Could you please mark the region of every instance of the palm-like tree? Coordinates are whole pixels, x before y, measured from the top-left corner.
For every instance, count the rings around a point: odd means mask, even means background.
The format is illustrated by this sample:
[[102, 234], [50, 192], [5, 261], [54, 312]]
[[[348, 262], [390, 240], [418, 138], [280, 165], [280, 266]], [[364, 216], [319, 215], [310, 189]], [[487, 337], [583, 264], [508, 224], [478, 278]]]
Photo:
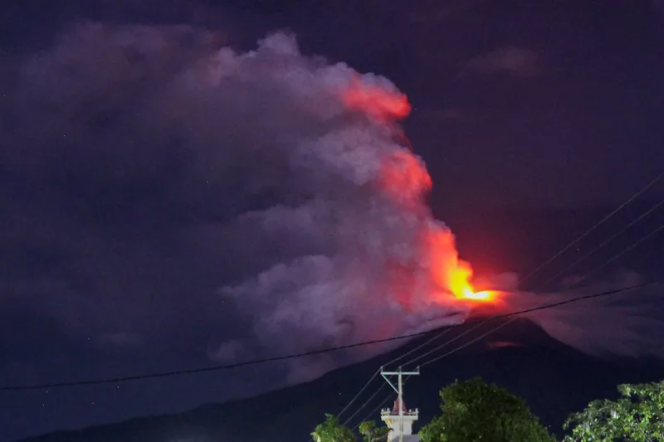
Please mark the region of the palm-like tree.
[[377, 427], [375, 421], [367, 421], [360, 424], [359, 428], [360, 432], [364, 437], [365, 442], [386, 442], [391, 429], [387, 426], [381, 427]]
[[318, 425], [311, 434], [315, 442], [356, 442], [356, 436], [349, 428], [339, 423], [338, 418], [331, 414], [326, 414], [326, 419], [324, 423]]

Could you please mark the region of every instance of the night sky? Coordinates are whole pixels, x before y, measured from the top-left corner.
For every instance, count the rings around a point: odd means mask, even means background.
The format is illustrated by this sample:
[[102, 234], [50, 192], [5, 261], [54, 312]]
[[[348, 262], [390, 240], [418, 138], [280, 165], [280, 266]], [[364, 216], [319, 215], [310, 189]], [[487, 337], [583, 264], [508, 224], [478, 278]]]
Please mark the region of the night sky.
[[[499, 207], [572, 209], [619, 204], [660, 172], [664, 163], [664, 8], [659, 1], [405, 0], [90, 0], [54, 2], [27, 0], [13, 3], [0, 14], [0, 252], [0, 385], [20, 385], [184, 369], [263, 355], [298, 349], [280, 345], [294, 330], [277, 331], [270, 346], [251, 345], [255, 324], [247, 315], [253, 299], [244, 300], [242, 308], [220, 295], [220, 288], [241, 281], [285, 257], [299, 256], [320, 245], [290, 243], [288, 247], [238, 221], [239, 215], [277, 204], [294, 204], [306, 196], [301, 182], [291, 177], [278, 157], [253, 148], [275, 123], [298, 129], [306, 116], [286, 115], [276, 123], [258, 111], [227, 106], [214, 100], [241, 100], [234, 95], [211, 97], [203, 91], [185, 94], [173, 85], [187, 68], [205, 62], [204, 55], [228, 45], [239, 53], [255, 49], [257, 41], [280, 29], [296, 37], [302, 53], [389, 78], [408, 97], [414, 109], [403, 125], [416, 153], [422, 157], [433, 179], [433, 212], [466, 217]], [[1, 393], [0, 439], [4, 440], [157, 413], [172, 412], [282, 386], [288, 377], [279, 369], [257, 367], [239, 372], [72, 389]], [[278, 116], [279, 97], [266, 86], [257, 108]], [[664, 197], [663, 184], [647, 195], [654, 200]]]

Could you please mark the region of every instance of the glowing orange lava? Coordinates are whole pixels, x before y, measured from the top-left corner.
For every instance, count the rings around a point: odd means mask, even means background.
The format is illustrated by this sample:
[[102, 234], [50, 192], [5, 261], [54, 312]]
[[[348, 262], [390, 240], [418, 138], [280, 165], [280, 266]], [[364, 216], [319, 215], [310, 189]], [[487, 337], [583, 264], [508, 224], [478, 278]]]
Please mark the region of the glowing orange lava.
[[432, 276], [437, 285], [451, 292], [456, 299], [471, 302], [495, 302], [498, 293], [494, 291], [475, 291], [472, 285], [473, 270], [470, 264], [458, 258], [454, 236], [451, 231], [441, 226], [432, 226], [427, 236], [430, 256], [432, 260]]
[[450, 283], [449, 288], [452, 293], [457, 299], [461, 300], [479, 302], [492, 302], [496, 301], [496, 297], [499, 292], [486, 290], [484, 291], [475, 291], [470, 280], [472, 277], [472, 271], [469, 264], [459, 260], [459, 264], [463, 264], [466, 268], [463, 267], [455, 269], [448, 270], [447, 273], [450, 274]]

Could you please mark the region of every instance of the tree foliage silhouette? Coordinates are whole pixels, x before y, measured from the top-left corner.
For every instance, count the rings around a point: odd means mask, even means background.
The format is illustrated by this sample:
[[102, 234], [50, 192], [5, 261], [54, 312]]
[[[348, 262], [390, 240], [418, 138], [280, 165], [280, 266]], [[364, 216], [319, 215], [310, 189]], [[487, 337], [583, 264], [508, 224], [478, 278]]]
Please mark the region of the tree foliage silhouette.
[[474, 441], [497, 442], [554, 442], [554, 439], [531, 412], [525, 401], [506, 390], [495, 385], [485, 383], [480, 378], [454, 383], [440, 390], [442, 414], [420, 430], [419, 434], [423, 442], [461, 442]]

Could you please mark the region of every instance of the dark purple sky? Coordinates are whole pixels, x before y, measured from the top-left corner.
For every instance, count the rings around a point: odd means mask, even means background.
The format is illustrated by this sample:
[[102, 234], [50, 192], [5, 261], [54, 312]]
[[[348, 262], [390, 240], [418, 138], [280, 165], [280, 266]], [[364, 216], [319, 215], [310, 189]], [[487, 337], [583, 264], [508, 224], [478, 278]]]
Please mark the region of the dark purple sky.
[[[404, 125], [417, 153], [423, 157], [434, 180], [434, 210], [456, 216], [501, 206], [580, 207], [619, 203], [660, 172], [664, 163], [664, 25], [658, 3], [638, 0], [560, 0], [555, 2], [524, 0], [311, 0], [136, 0], [51, 2], [28, 0], [14, 3], [0, 15], [0, 307], [0, 383], [10, 385], [113, 376], [208, 365], [216, 349], [230, 338], [247, 336], [249, 326], [229, 304], [215, 294], [219, 287], [264, 265], [263, 249], [239, 246], [231, 231], [219, 233], [211, 227], [274, 196], [246, 189], [265, 182], [247, 184], [242, 167], [224, 170], [224, 163], [244, 164], [235, 157], [183, 149], [189, 141], [161, 120], [135, 120], [134, 115], [158, 102], [159, 92], [175, 71], [197, 59], [197, 49], [225, 42], [240, 50], [249, 50], [268, 32], [285, 28], [295, 32], [303, 52], [345, 62], [360, 72], [373, 72], [391, 79], [410, 99], [415, 109]], [[227, 376], [216, 375], [64, 390], [5, 393], [0, 394], [2, 440], [153, 413], [181, 410], [278, 385], [283, 374], [256, 368]], [[208, 28], [214, 38], [198, 43], [199, 33], [185, 29], [160, 56], [146, 64], [126, 53], [118, 60], [104, 26], [89, 39], [62, 43], [67, 27], [83, 18], [110, 26], [177, 24]], [[202, 104], [181, 110], [191, 121], [201, 121], [201, 144], [215, 122]], [[250, 169], [270, 182], [279, 171]], [[664, 186], [657, 187], [648, 197], [664, 197]]]

